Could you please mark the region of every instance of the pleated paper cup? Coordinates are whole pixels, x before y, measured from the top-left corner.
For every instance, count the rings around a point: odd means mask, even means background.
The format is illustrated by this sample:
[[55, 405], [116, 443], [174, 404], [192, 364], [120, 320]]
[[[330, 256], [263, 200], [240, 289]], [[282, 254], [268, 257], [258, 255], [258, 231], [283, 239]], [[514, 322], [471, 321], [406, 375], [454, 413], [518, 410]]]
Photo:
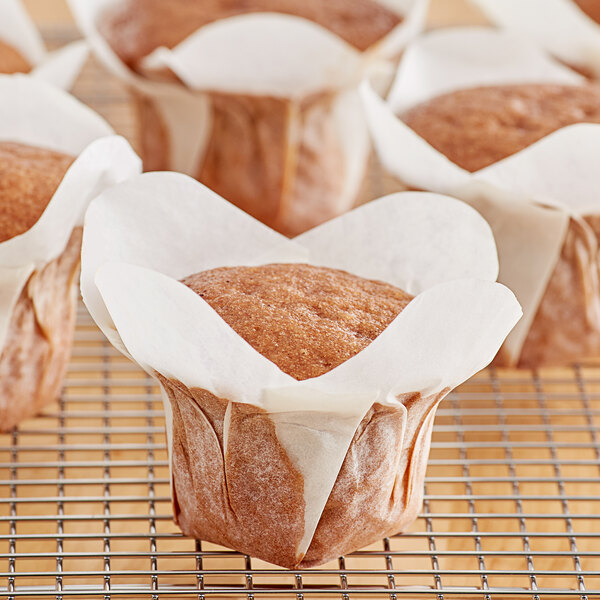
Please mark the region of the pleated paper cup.
[[554, 60], [533, 44], [511, 33], [485, 28], [461, 28], [429, 33], [411, 45], [406, 51], [388, 100], [384, 101], [365, 84], [362, 90], [370, 127], [378, 154], [386, 169], [414, 188], [450, 194], [469, 202], [487, 219], [494, 233], [500, 259], [500, 281], [514, 291], [523, 307], [524, 317], [509, 336], [498, 358], [500, 364], [528, 367], [567, 364], [577, 360], [600, 356], [600, 288], [598, 282], [598, 237], [600, 233], [600, 199], [597, 192], [600, 182], [596, 163], [600, 145], [600, 125], [580, 124], [560, 129], [514, 155], [473, 173], [468, 172], [452, 162], [405, 124], [398, 115], [427, 100], [452, 91], [482, 86], [523, 83], [586, 84], [583, 77]]
[[428, 0], [395, 0], [384, 4], [404, 18], [398, 26], [366, 52], [361, 52], [320, 25], [299, 17], [276, 13], [254, 13], [223, 19], [203, 26], [173, 49], [159, 48], [144, 59], [136, 72], [123, 63], [100, 32], [103, 16], [114, 4], [114, 0], [69, 0], [77, 21], [102, 63], [129, 86], [135, 96], [145, 171], [173, 170], [192, 175], [253, 216], [291, 237], [348, 210], [354, 203], [364, 176], [370, 145], [357, 85], [363, 77], [384, 67], [423, 26]]
[[114, 135], [110, 127], [95, 113], [64, 92], [28, 76], [0, 76], [0, 114], [10, 116], [0, 120], [0, 140], [25, 144], [63, 152], [77, 157], [66, 173], [61, 183], [38, 221], [27, 231], [0, 244], [0, 430], [7, 431], [58, 396], [69, 358], [75, 318], [77, 284], [76, 277], [80, 261], [81, 229], [84, 211], [92, 198], [107, 187], [140, 172], [140, 162], [125, 140]]
[[[497, 258], [492, 233], [483, 219], [463, 202], [434, 194], [404, 193], [380, 199], [289, 240], [246, 215], [197, 182], [181, 174], [150, 173], [106, 191], [94, 201], [87, 212], [82, 257], [82, 295], [91, 315], [113, 344], [160, 382], [165, 402], [175, 519], [187, 535], [221, 544], [288, 568], [314, 566], [406, 528], [416, 516], [422, 502], [423, 484], [435, 409], [447, 392], [489, 363], [520, 316], [520, 308], [511, 291], [496, 282]], [[198, 295], [179, 281], [185, 276], [215, 267], [299, 262], [333, 268], [391, 283], [416, 296], [380, 336], [355, 356], [319, 377], [297, 381], [251, 347]]]

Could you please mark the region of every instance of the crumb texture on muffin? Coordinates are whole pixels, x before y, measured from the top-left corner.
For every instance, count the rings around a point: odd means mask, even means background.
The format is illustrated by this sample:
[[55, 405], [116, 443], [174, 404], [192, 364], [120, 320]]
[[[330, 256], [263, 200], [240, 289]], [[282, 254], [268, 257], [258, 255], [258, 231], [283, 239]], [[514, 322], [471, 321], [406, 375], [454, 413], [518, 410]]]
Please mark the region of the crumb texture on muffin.
[[5, 74], [22, 73], [26, 73], [31, 70], [31, 66], [25, 58], [14, 48], [0, 41], [0, 73]]
[[374, 340], [412, 300], [412, 296], [389, 284], [365, 279], [339, 270], [302, 264], [273, 264], [256, 267], [223, 267], [191, 275], [181, 281], [205, 300], [235, 331], [260, 353], [277, 365], [280, 369], [298, 380], [303, 380], [324, 374], [358, 353]]
[[217, 20], [254, 12], [276, 12], [302, 17], [323, 26], [360, 50], [367, 49], [392, 30], [402, 20], [398, 15], [374, 0], [171, 0], [129, 0], [111, 7], [102, 17], [99, 26], [100, 31], [120, 58], [134, 69], [138, 62], [157, 48], [163, 46], [172, 48], [201, 27]]
[[38, 221], [74, 159], [70, 156], [49, 150], [12, 142], [0, 142], [0, 243], [26, 232]]
[[600, 23], [600, 2], [597, 0], [573, 0], [578, 7], [584, 12], [592, 19], [598, 23]]
[[551, 133], [565, 126], [583, 122], [600, 123], [600, 85], [571, 86], [550, 84], [519, 84], [514, 85], [482, 87], [460, 90], [434, 98], [411, 109], [402, 115], [404, 122], [436, 149], [462, 168], [474, 172], [516, 153]]

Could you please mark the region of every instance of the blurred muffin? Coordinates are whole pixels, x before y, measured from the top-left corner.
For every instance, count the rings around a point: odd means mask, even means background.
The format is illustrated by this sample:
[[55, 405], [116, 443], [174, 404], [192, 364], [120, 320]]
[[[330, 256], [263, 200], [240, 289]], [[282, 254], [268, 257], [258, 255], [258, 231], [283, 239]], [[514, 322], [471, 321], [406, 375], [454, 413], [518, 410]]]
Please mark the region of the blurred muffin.
[[243, 14], [258, 12], [274, 12], [298, 16], [314, 22], [328, 29], [361, 51], [370, 47], [400, 23], [401, 19], [397, 14], [374, 0], [272, 0], [205, 0], [201, 2], [186, 0], [173, 0], [166, 2], [159, 0], [128, 0], [112, 7], [105, 14], [100, 24], [100, 30], [121, 60], [133, 69], [138, 69], [141, 60], [160, 46], [172, 48], [201, 27], [215, 21]]
[[[297, 235], [347, 210], [354, 202], [359, 183], [348, 185], [365, 167], [368, 141], [365, 133], [363, 164], [359, 166], [348, 155], [361, 151], [346, 147], [347, 127], [341, 124], [350, 110], [358, 112], [353, 120], [357, 128], [364, 127], [359, 102], [348, 108], [348, 90], [318, 91], [306, 97], [276, 97], [264, 95], [210, 91], [203, 99], [208, 99], [209, 115], [205, 124], [195, 133], [185, 132], [202, 141], [197, 165], [185, 170], [200, 181], [265, 224], [289, 236]], [[213, 22], [244, 14], [272, 12], [300, 17], [321, 25], [361, 52], [371, 48], [402, 21], [400, 15], [375, 0], [212, 0], [201, 2], [186, 0], [163, 2], [156, 0], [129, 0], [109, 7], [99, 17], [98, 30], [125, 65], [146, 78], [179, 84], [178, 78], [167, 69], [153, 69], [144, 64], [144, 59], [159, 47], [173, 48], [200, 28]], [[174, 141], [170, 123], [175, 117], [165, 118], [167, 99], [154, 99], [136, 92], [141, 144], [145, 170], [179, 170], [173, 156], [182, 141]], [[198, 113], [208, 109], [198, 99]]]
[[518, 84], [472, 88], [455, 91], [432, 99], [412, 108], [401, 115], [403, 121], [431, 145], [460, 167], [472, 172], [482, 169], [523, 149], [549, 134], [565, 126], [583, 122], [600, 124], [600, 86], [590, 85], [573, 86], [552, 84]]

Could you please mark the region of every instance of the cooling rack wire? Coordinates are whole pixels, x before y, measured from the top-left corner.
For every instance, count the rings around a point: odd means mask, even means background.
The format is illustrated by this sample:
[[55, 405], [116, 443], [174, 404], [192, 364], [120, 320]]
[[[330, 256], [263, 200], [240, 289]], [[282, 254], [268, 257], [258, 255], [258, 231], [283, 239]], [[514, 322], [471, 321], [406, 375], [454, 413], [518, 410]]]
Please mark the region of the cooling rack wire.
[[[422, 515], [406, 534], [381, 541], [315, 570], [290, 572], [215, 545], [185, 538], [172, 523], [161, 398], [155, 383], [109, 345], [80, 306], [74, 351], [64, 392], [60, 401], [10, 434], [0, 435], [0, 598], [151, 598], [282, 598], [309, 599], [324, 598], [433, 599], [600, 598], [600, 365], [534, 372], [487, 369], [464, 385], [443, 402], [436, 419]], [[76, 94], [106, 117], [117, 131], [134, 140], [136, 123], [126, 92], [91, 61], [77, 85]], [[365, 193], [373, 197], [395, 188], [394, 182], [383, 177], [375, 165]], [[51, 43], [63, 42], [75, 35], [71, 29], [54, 28], [45, 32]]]

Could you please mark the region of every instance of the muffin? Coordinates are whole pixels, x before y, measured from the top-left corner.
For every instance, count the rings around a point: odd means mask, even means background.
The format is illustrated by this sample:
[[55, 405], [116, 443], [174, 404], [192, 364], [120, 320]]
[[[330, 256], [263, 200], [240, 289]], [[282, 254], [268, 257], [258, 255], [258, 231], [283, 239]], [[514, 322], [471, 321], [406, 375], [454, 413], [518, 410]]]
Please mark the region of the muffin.
[[72, 43], [52, 52], [47, 52], [39, 32], [21, 0], [1, 0], [0, 5], [0, 74], [29, 73], [66, 90], [71, 87], [82, 66], [88, 55], [88, 49], [79, 41]]
[[11, 74], [19, 72], [26, 73], [30, 71], [31, 66], [28, 62], [18, 50], [0, 40], [0, 73]]
[[0, 76], [0, 113], [14, 117], [0, 121], [0, 312], [0, 431], [8, 431], [25, 419], [37, 414], [42, 407], [55, 400], [59, 394], [70, 354], [76, 312], [77, 282], [82, 233], [82, 212], [92, 195], [138, 168], [137, 159], [125, 141], [115, 136], [104, 137], [112, 131], [99, 117], [67, 94], [27, 76]]
[[600, 85], [578, 85], [524, 84], [480, 87], [459, 90], [434, 98], [411, 108], [400, 115], [403, 121], [421, 137], [454, 163], [470, 172], [477, 171], [520, 151], [560, 128], [577, 123], [600, 123]]
[[128, 0], [118, 5], [108, 8], [99, 23], [99, 31], [109, 41], [115, 52], [124, 63], [135, 70], [139, 70], [141, 61], [159, 47], [173, 48], [201, 27], [216, 21], [240, 15], [261, 12], [273, 12], [297, 16], [311, 21], [329, 30], [357, 49], [363, 51], [374, 45], [402, 21], [399, 15], [375, 0], [331, 0], [327, 3], [320, 0], [211, 0], [200, 2], [185, 0], [174, 0], [168, 3], [157, 0]]
[[[76, 299], [75, 279], [79, 263], [79, 251], [81, 240], [81, 228], [77, 228], [73, 233], [64, 251], [40, 270], [31, 274], [13, 308], [11, 320], [0, 357], [0, 430], [8, 431], [22, 420], [35, 414], [44, 406], [57, 398], [67, 367], [75, 321]], [[38, 221], [74, 159], [66, 154], [22, 144], [0, 141], [0, 244], [26, 232]]]
[[[369, 141], [356, 88], [367, 67], [384, 54], [399, 52], [400, 36], [394, 35], [401, 26], [413, 31], [418, 19], [408, 19], [379, 0], [305, 0], [225, 0], [164, 2], [135, 0], [119, 3], [103, 2], [96, 13], [79, 0], [71, 0], [76, 16], [110, 69], [119, 60], [136, 99], [144, 168], [148, 171], [175, 170], [187, 173], [267, 225], [290, 237], [301, 233], [351, 208], [360, 188], [368, 159]], [[204, 41], [210, 45], [195, 52], [219, 56], [234, 73], [223, 76], [216, 82], [201, 75], [191, 81], [180, 69], [195, 73], [202, 68], [196, 56], [175, 60], [178, 67], [160, 62]], [[273, 65], [265, 67], [256, 56], [257, 44], [251, 33], [259, 31], [281, 56], [280, 64], [291, 65], [282, 75]], [[295, 74], [303, 56], [315, 68]], [[256, 77], [245, 83], [239, 83], [245, 74], [256, 71]], [[268, 24], [282, 39], [263, 31]], [[110, 61], [106, 55], [107, 46], [114, 53]], [[107, 45], [97, 44], [97, 33]], [[412, 4], [420, 6], [425, 0], [415, 0]], [[224, 31], [230, 25], [236, 32]]]
[[[189, 276], [182, 281], [207, 302], [238, 335], [287, 374], [299, 381], [323, 375], [361, 351], [378, 336], [411, 301], [412, 296], [389, 284], [364, 279], [342, 271], [303, 264], [273, 264], [257, 267], [230, 267], [214, 269]], [[199, 445], [184, 446], [185, 436], [178, 436], [173, 453], [176, 518], [185, 533], [193, 537], [225, 544], [262, 557], [270, 562], [295, 566], [289, 561], [302, 526], [303, 487], [301, 476], [287, 459], [263, 411], [235, 404], [231, 417], [240, 421], [229, 427], [243, 428], [247, 450], [259, 442], [263, 455], [275, 457], [275, 474], [269, 485], [249, 468], [243, 449], [230, 458], [231, 468], [245, 477], [229, 487], [233, 506], [221, 514], [222, 507], [207, 501], [210, 494], [220, 494], [215, 482], [221, 483], [218, 470], [192, 467], [201, 456], [193, 456]], [[428, 453], [427, 445], [412, 457], [406, 452], [387, 462], [401, 444], [402, 410], [375, 403], [361, 422], [351, 444], [306, 556], [298, 566], [307, 567], [344, 553], [350, 545], [357, 547], [401, 530], [415, 518], [420, 506], [420, 493], [409, 495], [399, 470], [409, 477], [422, 467], [420, 452]], [[201, 420], [188, 408], [189, 400], [178, 385], [162, 378], [172, 404], [175, 431], [203, 431]], [[209, 415], [215, 431], [222, 432], [228, 401], [201, 389], [192, 389], [191, 393], [196, 404], [205, 415]], [[282, 502], [288, 508], [286, 516], [289, 535], [272, 535], [279, 542], [266, 552], [255, 540], [257, 534], [242, 527], [232, 528], [228, 524], [238, 521], [264, 531], [268, 537]], [[374, 523], [371, 514], [364, 510], [365, 502], [379, 505], [384, 497], [389, 501]], [[404, 442], [411, 447], [421, 429], [408, 429]], [[405, 406], [424, 401], [419, 394], [402, 399]], [[361, 472], [360, 493], [352, 491], [357, 471]], [[206, 449], [208, 439], [200, 445]]]
[[[548, 84], [521, 84], [515, 85], [480, 87], [456, 91], [430, 100], [412, 108], [401, 115], [403, 121], [431, 145], [460, 167], [472, 172], [485, 168], [522, 150], [553, 132], [566, 126], [582, 122], [600, 124], [600, 85], [569, 86]], [[598, 265], [595, 257], [600, 233], [599, 223], [596, 217], [572, 218], [558, 261], [551, 276], [522, 349], [517, 366], [532, 368], [538, 366], [564, 363], [565, 359], [577, 360], [600, 355], [600, 315], [595, 306], [600, 307], [600, 290], [591, 284], [598, 275]]]
[[[405, 529], [415, 518], [422, 502], [424, 477], [435, 410], [448, 391], [490, 361], [520, 313], [512, 294], [494, 282], [498, 263], [491, 233], [481, 216], [462, 203], [430, 194], [409, 194], [381, 199], [321, 226], [290, 242], [183, 175], [157, 172], [108, 190], [93, 202], [87, 214], [82, 257], [82, 294], [91, 314], [108, 338], [160, 382], [165, 404], [175, 519], [187, 535], [230, 547], [287, 568], [302, 568], [320, 564]], [[123, 226], [144, 202], [144, 223], [132, 223], [125, 236]], [[173, 212], [171, 198], [178, 198], [178, 210]], [[344, 252], [345, 239], [353, 240]]]
[[[496, 237], [500, 258], [500, 280], [516, 292], [523, 304], [525, 317], [497, 358], [498, 363], [525, 368], [565, 364], [600, 356], [600, 289], [598, 285], [598, 230], [593, 199], [596, 168], [584, 157], [594, 149], [594, 132], [600, 123], [600, 86], [590, 83], [528, 42], [513, 34], [486, 28], [464, 28], [429, 33], [406, 50], [387, 106], [367, 88], [364, 96], [375, 141], [382, 162], [409, 186], [449, 193], [468, 201], [488, 220]], [[551, 241], [546, 217], [554, 222]], [[582, 212], [583, 198], [590, 198]]]

